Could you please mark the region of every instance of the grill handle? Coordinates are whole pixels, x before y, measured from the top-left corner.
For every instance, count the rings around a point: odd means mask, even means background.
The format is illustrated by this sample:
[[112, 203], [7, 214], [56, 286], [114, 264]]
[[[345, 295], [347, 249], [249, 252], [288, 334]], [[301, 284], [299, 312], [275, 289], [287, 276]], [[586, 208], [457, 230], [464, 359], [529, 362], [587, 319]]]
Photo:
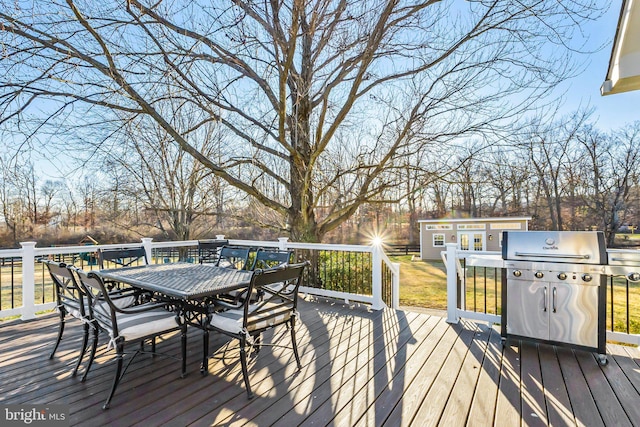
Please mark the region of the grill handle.
[[547, 312], [547, 289], [546, 285], [543, 289], [543, 311], [546, 312]]
[[590, 259], [590, 255], [560, 254], [553, 254], [537, 253], [515, 252], [515, 256], [528, 257], [536, 257], [555, 258], [578, 259]]
[[631, 259], [625, 258], [624, 258], [613, 257], [608, 260], [613, 261], [626, 261], [632, 263], [638, 263], [638, 260]]

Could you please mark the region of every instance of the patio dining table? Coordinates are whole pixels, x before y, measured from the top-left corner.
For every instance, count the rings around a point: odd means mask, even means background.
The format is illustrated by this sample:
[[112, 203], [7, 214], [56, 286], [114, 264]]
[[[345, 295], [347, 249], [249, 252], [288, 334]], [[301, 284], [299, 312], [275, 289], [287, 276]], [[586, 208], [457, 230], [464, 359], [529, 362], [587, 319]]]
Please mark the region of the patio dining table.
[[[254, 271], [232, 269], [206, 264], [179, 263], [153, 264], [140, 266], [99, 270], [93, 272], [102, 278], [126, 284], [143, 290], [150, 291], [160, 299], [174, 305], [188, 324], [201, 328], [204, 332], [204, 351], [208, 351], [208, 332], [205, 324], [211, 320], [211, 313], [216, 310], [215, 297], [236, 290], [248, 287]], [[205, 372], [206, 366], [202, 365], [201, 372]]]
[[185, 301], [199, 301], [248, 286], [252, 276], [253, 271], [231, 269], [205, 264], [180, 263], [154, 264], [132, 267], [100, 270], [94, 272], [104, 279], [125, 283], [138, 288], [154, 292], [176, 300]]

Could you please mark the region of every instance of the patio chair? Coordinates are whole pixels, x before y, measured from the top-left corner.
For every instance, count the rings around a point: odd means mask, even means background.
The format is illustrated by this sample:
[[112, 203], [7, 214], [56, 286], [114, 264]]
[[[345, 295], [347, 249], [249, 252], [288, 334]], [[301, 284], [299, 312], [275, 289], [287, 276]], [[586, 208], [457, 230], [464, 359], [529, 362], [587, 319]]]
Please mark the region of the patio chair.
[[268, 250], [261, 248], [256, 252], [256, 254], [251, 270], [260, 269], [268, 269], [278, 267], [284, 264], [288, 264], [289, 263], [293, 253], [293, 251], [272, 250]]
[[233, 268], [241, 270], [247, 269], [249, 261], [249, 254], [252, 248], [227, 246], [223, 246], [220, 251], [216, 266], [228, 268]]
[[[243, 247], [223, 246], [220, 250], [219, 256], [216, 265], [220, 267], [237, 269], [242, 270], [248, 269], [249, 265], [249, 259], [251, 248]], [[245, 290], [240, 290], [236, 291], [232, 291], [225, 294], [219, 295], [220, 299], [228, 301], [234, 304], [238, 303], [245, 293]]]
[[[144, 247], [140, 246], [141, 247], [129, 248], [103, 249], [97, 249], [98, 261], [100, 269], [116, 268], [121, 267], [127, 267], [139, 265], [147, 265], [149, 264]], [[109, 290], [116, 288], [121, 288], [121, 284], [113, 281], [104, 281]]]
[[[216, 331], [239, 340], [240, 350], [240, 358], [245, 386], [249, 399], [254, 397], [249, 380], [247, 362], [247, 346], [260, 346], [265, 344], [259, 344], [262, 332], [282, 324], [287, 324], [291, 333], [292, 347], [299, 371], [301, 366], [295, 335], [295, 320], [298, 314], [297, 309], [297, 299], [300, 282], [304, 269], [310, 263], [304, 263], [284, 265], [276, 268], [265, 270], [256, 270], [246, 291], [249, 294], [255, 290], [264, 291], [264, 298], [259, 302], [252, 304], [248, 298], [241, 305], [225, 311], [210, 314], [210, 320], [205, 326], [202, 372], [206, 373], [208, 364], [208, 330]], [[292, 292], [281, 292], [288, 284], [293, 286]]]
[[207, 263], [216, 264], [218, 261], [220, 251], [223, 246], [227, 246], [230, 242], [227, 240], [199, 240], [198, 243], [198, 258], [200, 264]]
[[114, 268], [121, 267], [126, 267], [144, 264], [145, 265], [149, 264], [144, 247], [140, 246], [141, 247], [129, 248], [105, 249], [98, 249], [98, 260], [100, 269]]
[[83, 333], [82, 344], [80, 354], [71, 375], [75, 376], [80, 366], [87, 347], [90, 328], [90, 320], [86, 307], [85, 296], [81, 288], [77, 283], [73, 275], [67, 268], [65, 263], [41, 259], [39, 261], [46, 265], [54, 285], [56, 297], [57, 308], [59, 315], [59, 326], [57, 339], [54, 345], [53, 349], [49, 355], [49, 359], [53, 358], [63, 337], [67, 316], [77, 319], [83, 323]]
[[[153, 339], [160, 335], [176, 331], [181, 331], [181, 346], [182, 378], [186, 373], [186, 323], [174, 312], [167, 310], [167, 303], [150, 302], [123, 308], [112, 297], [101, 278], [93, 272], [86, 272], [75, 267], [71, 267], [78, 275], [80, 284], [87, 297], [89, 314], [95, 325], [110, 336], [107, 349], [114, 348], [116, 352], [116, 371], [112, 387], [102, 408], [107, 410], [119, 384], [127, 369], [137, 354], [144, 350], [141, 344], [123, 369], [123, 363], [125, 352], [125, 345], [136, 343], [142, 344], [146, 339]], [[97, 338], [93, 346], [88, 367], [89, 369], [95, 357], [97, 342]]]

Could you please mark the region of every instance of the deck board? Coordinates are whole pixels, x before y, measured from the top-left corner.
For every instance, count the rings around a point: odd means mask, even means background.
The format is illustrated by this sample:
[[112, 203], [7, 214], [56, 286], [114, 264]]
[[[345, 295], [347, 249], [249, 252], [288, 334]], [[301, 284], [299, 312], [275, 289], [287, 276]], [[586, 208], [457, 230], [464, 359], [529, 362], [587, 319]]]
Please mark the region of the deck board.
[[[211, 334], [209, 371], [204, 376], [199, 373], [202, 350], [202, 333], [196, 329], [188, 331], [188, 376], [181, 380], [179, 361], [168, 357], [144, 355], [136, 357], [120, 385], [108, 411], [100, 409], [113, 380], [112, 354], [104, 352], [104, 336], [99, 354], [85, 384], [70, 375], [81, 345], [81, 323], [70, 320], [55, 358], [47, 359], [58, 331], [58, 320], [54, 313], [29, 322], [15, 321], [0, 323], [0, 404], [68, 404], [71, 425], [88, 426], [110, 425], [127, 426], [294, 425], [369, 426], [447, 426], [560, 425], [609, 426], [640, 425], [640, 353], [637, 348], [608, 344], [609, 363], [601, 367], [593, 355], [563, 347], [514, 341], [503, 347], [498, 328], [466, 321], [451, 326], [443, 318], [429, 314], [395, 310], [372, 311], [365, 306], [313, 300], [300, 302], [301, 321], [296, 330], [303, 369], [298, 373], [290, 348], [265, 347], [250, 362], [250, 378], [256, 397], [248, 401], [242, 380], [237, 345], [216, 334]], [[179, 334], [169, 334], [158, 341], [158, 352], [179, 355]], [[266, 333], [263, 341], [289, 343], [289, 331], [283, 327]]]
[[546, 426], [548, 422], [546, 414], [546, 405], [544, 397], [544, 390], [541, 385], [543, 385], [538, 352], [538, 346], [529, 342], [523, 342], [520, 347], [521, 381], [521, 408], [523, 425], [532, 426]]
[[482, 360], [482, 365], [480, 369], [478, 380], [474, 386], [474, 393], [469, 412], [467, 421], [467, 425], [471, 427], [479, 427], [492, 426], [494, 421], [500, 375], [500, 366], [502, 346], [500, 334], [496, 329], [489, 329], [490, 334]]

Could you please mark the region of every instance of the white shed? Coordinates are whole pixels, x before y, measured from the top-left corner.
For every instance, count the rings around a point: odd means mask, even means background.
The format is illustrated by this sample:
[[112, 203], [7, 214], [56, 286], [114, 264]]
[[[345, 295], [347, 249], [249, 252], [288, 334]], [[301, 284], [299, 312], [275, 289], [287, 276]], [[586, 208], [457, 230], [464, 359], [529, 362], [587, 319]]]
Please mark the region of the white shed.
[[502, 231], [507, 230], [528, 230], [528, 224], [532, 217], [497, 217], [495, 218], [461, 218], [455, 219], [447, 218], [423, 220], [419, 220], [420, 230], [420, 245], [421, 259], [428, 260], [442, 259], [440, 253], [445, 250], [445, 243], [457, 243], [458, 249], [473, 251], [501, 251]]

